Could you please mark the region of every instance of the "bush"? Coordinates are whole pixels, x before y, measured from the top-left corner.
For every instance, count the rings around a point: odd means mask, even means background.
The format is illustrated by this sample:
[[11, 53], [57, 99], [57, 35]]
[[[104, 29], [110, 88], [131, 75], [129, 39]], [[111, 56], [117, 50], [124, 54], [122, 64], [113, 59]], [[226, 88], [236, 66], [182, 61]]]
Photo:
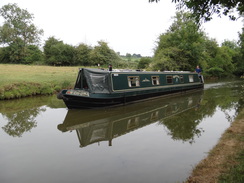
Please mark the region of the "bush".
[[216, 77], [220, 77], [224, 75], [224, 70], [221, 68], [217, 67], [213, 67], [209, 69], [206, 71], [206, 72], [212, 76]]
[[40, 49], [36, 46], [34, 45], [30, 45], [27, 50], [26, 57], [25, 57], [23, 62], [25, 63], [23, 64], [31, 64], [35, 62], [43, 62], [44, 58], [43, 54]]
[[54, 91], [51, 87], [46, 84], [45, 84], [41, 87], [40, 94], [47, 95], [55, 93], [54, 92]]
[[45, 44], [44, 47], [45, 60], [46, 64], [51, 65], [58, 65], [67, 66], [74, 65], [74, 61], [75, 49], [73, 46], [66, 44], [63, 43], [63, 41], [60, 41], [56, 39], [53, 37], [52, 37], [48, 39]]
[[149, 67], [149, 65], [152, 61], [152, 59], [148, 57], [145, 57], [141, 58], [138, 64], [138, 69], [145, 69]]

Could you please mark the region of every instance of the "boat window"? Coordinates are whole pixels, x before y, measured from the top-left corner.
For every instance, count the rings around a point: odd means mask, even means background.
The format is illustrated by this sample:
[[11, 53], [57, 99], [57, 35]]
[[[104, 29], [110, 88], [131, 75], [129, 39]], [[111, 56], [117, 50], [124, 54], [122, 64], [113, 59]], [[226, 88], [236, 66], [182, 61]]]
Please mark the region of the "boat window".
[[180, 75], [180, 82], [183, 83], [184, 83], [184, 76], [182, 75]]
[[140, 76], [129, 76], [128, 79], [128, 83], [129, 87], [136, 87], [140, 86], [139, 77]]
[[152, 76], [152, 85], [160, 85], [159, 76]]
[[84, 70], [84, 77], [85, 77], [83, 81], [83, 88], [88, 89], [93, 93], [108, 93], [110, 92], [109, 87], [109, 77], [108, 73], [97, 72], [93, 72], [89, 70]]
[[193, 75], [189, 75], [189, 82], [194, 82]]
[[167, 75], [169, 76], [166, 76], [167, 82], [167, 84], [172, 84], [173, 82], [173, 77], [171, 75]]

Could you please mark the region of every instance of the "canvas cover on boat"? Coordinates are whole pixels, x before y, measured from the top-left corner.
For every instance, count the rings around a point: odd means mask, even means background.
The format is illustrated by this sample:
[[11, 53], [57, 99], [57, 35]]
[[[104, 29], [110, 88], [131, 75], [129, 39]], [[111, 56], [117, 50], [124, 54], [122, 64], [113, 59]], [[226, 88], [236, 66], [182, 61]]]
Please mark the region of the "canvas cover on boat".
[[80, 70], [77, 80], [76, 84], [76, 88], [79, 84], [82, 88], [83, 87], [86, 85], [87, 85], [89, 90], [93, 93], [109, 93], [111, 92], [109, 78], [109, 72], [96, 69], [84, 69], [84, 68]]

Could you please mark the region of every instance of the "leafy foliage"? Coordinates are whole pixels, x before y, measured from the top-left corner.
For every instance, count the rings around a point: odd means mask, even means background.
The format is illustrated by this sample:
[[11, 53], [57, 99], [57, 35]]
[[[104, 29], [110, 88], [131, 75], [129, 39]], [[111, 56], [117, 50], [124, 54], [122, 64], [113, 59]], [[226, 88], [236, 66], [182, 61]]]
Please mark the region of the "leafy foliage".
[[75, 64], [78, 65], [89, 66], [91, 64], [90, 60], [90, 56], [92, 49], [92, 47], [87, 45], [83, 43], [81, 44], [80, 44], [76, 47], [75, 52]]
[[109, 48], [107, 43], [103, 41], [98, 41], [98, 45], [94, 47], [95, 48], [91, 51], [90, 56], [91, 62], [95, 65], [99, 64], [102, 65], [109, 65], [107, 64], [117, 65], [120, 60], [121, 60], [119, 56], [113, 50]]
[[204, 39], [204, 33], [199, 30], [198, 26], [192, 18], [190, 13], [177, 12], [176, 16], [174, 18], [175, 20], [166, 33], [160, 35], [159, 38], [158, 44], [155, 50], [154, 60], [156, 63], [151, 67], [155, 70], [193, 70], [195, 65], [198, 65], [201, 60], [203, 56], [202, 54], [204, 49], [203, 45]]
[[235, 71], [237, 75], [244, 75], [244, 60], [243, 62], [244, 58], [244, 28], [242, 28], [242, 32], [240, 33], [239, 34], [239, 41], [238, 43], [240, 48], [239, 53], [240, 54], [236, 56], [238, 57], [236, 60], [236, 71]]
[[188, 70], [193, 71], [196, 65], [200, 65], [203, 70], [205, 70], [205, 74], [218, 77], [229, 76], [233, 74], [242, 75], [244, 70], [243, 57], [243, 33], [239, 34], [240, 40], [238, 44], [236, 42], [232, 41], [225, 40], [220, 47], [215, 39], [208, 39], [204, 32], [200, 30], [197, 23], [192, 17], [190, 13], [181, 12], [177, 12], [173, 22], [169, 29], [164, 33], [160, 35], [158, 39], [158, 43], [155, 49], [155, 52], [151, 66], [152, 70]]
[[46, 59], [47, 60], [45, 60], [48, 65], [63, 65], [65, 66], [74, 65], [74, 57], [75, 49], [73, 46], [66, 44], [63, 43], [63, 41], [60, 41], [53, 37], [50, 37], [45, 43], [44, 48], [44, 52]]
[[207, 72], [212, 76], [221, 77], [219, 76], [223, 75], [224, 71], [223, 69], [216, 66], [213, 67], [210, 68], [210, 70], [209, 68]]
[[38, 43], [43, 32], [43, 30], [37, 28], [32, 22], [34, 18], [32, 14], [31, 14], [26, 10], [22, 9], [17, 6], [17, 4], [10, 4], [3, 6], [0, 10], [0, 15], [5, 19], [4, 23], [0, 28], [0, 43], [1, 45], [9, 47], [3, 51], [7, 51], [3, 54], [5, 54], [11, 63], [23, 63], [25, 62], [25, 58], [27, 55], [28, 46], [38, 44]]
[[138, 65], [138, 69], [146, 69], [148, 66], [149, 68], [149, 66], [152, 61], [153, 60], [149, 57], [142, 57], [139, 62]]
[[192, 17], [190, 13], [181, 12], [177, 12], [176, 16], [174, 17], [174, 21], [168, 30], [164, 33], [159, 36], [152, 63], [151, 64], [151, 68], [154, 70], [188, 70], [193, 71], [196, 65], [200, 65], [207, 75], [218, 77], [223, 77], [230, 76], [234, 74], [238, 75], [242, 75], [244, 70], [243, 57], [243, 42], [242, 38], [243, 34], [239, 34], [240, 40], [238, 44], [236, 42], [232, 41], [225, 40], [220, 47], [216, 40], [208, 38], [205, 34], [199, 27], [195, 20]]
[[66, 44], [59, 40], [54, 37], [50, 37], [45, 43], [44, 48], [45, 60], [46, 64], [51, 65], [61, 65], [66, 66], [71, 65], [75, 65], [92, 66], [97, 65], [106, 66], [106, 67], [110, 64], [114, 65], [119, 66], [121, 61], [120, 57], [111, 49], [109, 48], [107, 43], [102, 41], [99, 41], [97, 47], [96, 45], [93, 49], [92, 47], [85, 44], [80, 44], [76, 47]]
[[24, 59], [23, 63], [26, 64], [30, 64], [35, 62], [36, 63], [42, 63], [44, 59], [44, 57], [43, 53], [39, 48], [38, 46], [34, 45], [29, 45], [27, 48], [26, 57]]
[[[223, 16], [228, 16], [232, 20], [236, 20], [236, 16], [234, 13], [235, 8], [239, 13], [241, 16], [244, 12], [244, 1], [242, 0], [217, 0], [219, 1], [214, 0], [208, 1], [210, 0], [172, 0], [172, 2], [177, 3], [179, 9], [186, 7], [187, 8], [191, 11], [196, 18], [196, 19], [198, 23], [201, 19], [207, 21], [211, 20], [213, 14], [217, 14], [218, 16], [225, 15]], [[159, 0], [149, 0], [149, 2], [157, 2], [161, 0]]]

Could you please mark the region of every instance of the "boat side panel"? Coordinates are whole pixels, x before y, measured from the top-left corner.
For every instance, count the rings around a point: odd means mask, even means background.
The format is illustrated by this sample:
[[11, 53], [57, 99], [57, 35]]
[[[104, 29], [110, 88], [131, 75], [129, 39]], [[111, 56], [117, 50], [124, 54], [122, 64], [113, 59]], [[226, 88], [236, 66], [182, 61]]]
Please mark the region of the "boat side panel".
[[[119, 73], [115, 73], [111, 75], [112, 79], [112, 90], [114, 91], [127, 90], [133, 90], [142, 88], [146, 88], [164, 86], [171, 86], [180, 84], [181, 85], [191, 83], [200, 83], [200, 81], [197, 75], [198, 74], [193, 73], [189, 74], [183, 74], [179, 73], [175, 74], [167, 73], [169, 74], [156, 74], [158, 73], [153, 74], [135, 73], [131, 74]], [[130, 87], [129, 85], [128, 78], [131, 77], [139, 77], [139, 85], [137, 86]], [[159, 83], [157, 84], [153, 84], [152, 79], [152, 77], [159, 77]], [[171, 77], [172, 79], [172, 83], [170, 83], [167, 81], [167, 77]], [[189, 76], [190, 77], [192, 77], [192, 81], [190, 82]], [[182, 76], [182, 80], [181, 78]]]

